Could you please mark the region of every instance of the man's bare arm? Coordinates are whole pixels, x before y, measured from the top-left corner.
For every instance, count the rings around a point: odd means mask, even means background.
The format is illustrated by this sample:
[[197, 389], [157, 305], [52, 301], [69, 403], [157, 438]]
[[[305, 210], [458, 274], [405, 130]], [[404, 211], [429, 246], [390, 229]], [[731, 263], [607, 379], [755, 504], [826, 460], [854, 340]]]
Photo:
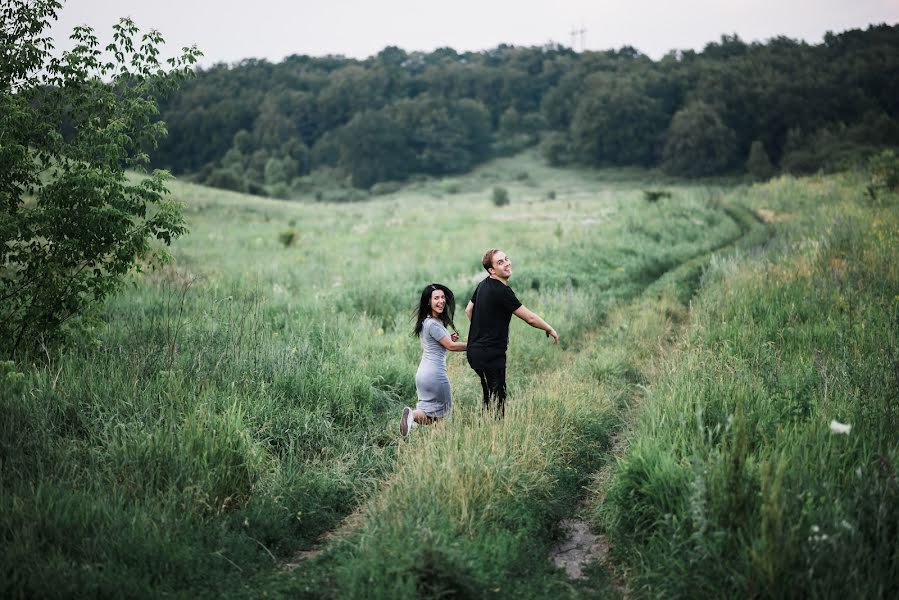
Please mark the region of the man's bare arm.
[[474, 306], [473, 302], [469, 301], [465, 309], [465, 313], [467, 316], [469, 320], [471, 320]]
[[552, 337], [554, 341], [554, 344], [557, 344], [559, 339], [556, 331], [539, 316], [522, 305], [514, 311], [514, 314], [531, 326], [545, 331], [547, 337]]

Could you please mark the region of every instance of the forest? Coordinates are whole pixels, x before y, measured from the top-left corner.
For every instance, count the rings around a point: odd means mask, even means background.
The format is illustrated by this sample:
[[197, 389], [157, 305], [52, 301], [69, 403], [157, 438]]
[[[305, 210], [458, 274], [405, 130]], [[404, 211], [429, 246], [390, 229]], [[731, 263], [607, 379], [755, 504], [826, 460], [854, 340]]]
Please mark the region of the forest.
[[827, 35], [819, 45], [781, 37], [750, 43], [730, 34], [698, 51], [672, 51], [656, 62], [630, 46], [616, 50], [576, 52], [564, 46], [520, 47], [501, 45], [489, 51], [460, 53], [448, 47], [423, 54], [389, 46], [365, 61], [336, 56], [292, 56], [277, 64], [253, 59], [201, 69], [174, 94], [160, 101], [160, 117], [170, 133], [153, 155], [155, 165], [209, 186], [282, 198], [353, 199], [359, 194], [324, 198], [316, 183], [345, 182], [356, 189], [384, 192], [414, 177], [465, 173], [485, 161], [536, 146], [552, 166], [653, 166], [670, 175], [688, 177], [735, 175], [763, 180], [775, 173], [804, 174], [836, 171], [857, 165], [882, 148], [899, 144], [899, 25], [879, 25]]

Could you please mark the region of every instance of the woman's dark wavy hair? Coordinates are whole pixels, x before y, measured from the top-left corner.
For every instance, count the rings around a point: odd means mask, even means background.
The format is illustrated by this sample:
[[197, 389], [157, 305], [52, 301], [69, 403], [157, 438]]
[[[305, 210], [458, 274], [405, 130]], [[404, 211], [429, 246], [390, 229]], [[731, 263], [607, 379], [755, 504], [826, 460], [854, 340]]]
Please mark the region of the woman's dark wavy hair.
[[433, 283], [426, 286], [422, 291], [418, 307], [415, 316], [415, 326], [413, 334], [415, 337], [419, 336], [422, 330], [424, 321], [430, 314], [430, 302], [431, 296], [434, 291], [440, 290], [444, 292], [446, 299], [445, 309], [439, 318], [445, 327], [450, 327], [457, 332], [453, 320], [455, 309], [455, 300], [452, 291], [447, 287], [438, 283]]

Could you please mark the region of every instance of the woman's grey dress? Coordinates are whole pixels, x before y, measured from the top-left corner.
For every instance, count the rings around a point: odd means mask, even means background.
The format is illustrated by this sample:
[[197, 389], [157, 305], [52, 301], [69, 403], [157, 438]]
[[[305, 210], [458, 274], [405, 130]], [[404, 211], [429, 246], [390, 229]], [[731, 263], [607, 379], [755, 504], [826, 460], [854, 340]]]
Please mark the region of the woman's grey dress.
[[438, 341], [449, 334], [441, 322], [429, 316], [424, 320], [420, 336], [422, 351], [422, 357], [415, 378], [418, 399], [417, 408], [421, 410], [428, 416], [434, 418], [444, 417], [449, 413], [452, 405], [451, 390], [446, 368], [446, 356], [448, 352]]

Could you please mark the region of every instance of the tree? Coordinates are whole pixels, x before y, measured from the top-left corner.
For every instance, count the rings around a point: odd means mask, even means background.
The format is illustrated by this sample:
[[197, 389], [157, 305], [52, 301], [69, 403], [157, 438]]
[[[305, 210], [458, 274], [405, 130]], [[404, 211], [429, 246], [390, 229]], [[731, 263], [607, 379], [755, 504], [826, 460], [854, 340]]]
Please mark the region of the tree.
[[447, 100], [426, 95], [421, 95], [413, 99], [399, 101], [390, 106], [397, 120], [406, 134], [409, 145], [415, 157], [415, 170], [434, 175], [464, 172], [479, 162], [488, 151], [491, 131], [489, 113], [482, 103], [470, 99]]
[[340, 151], [340, 163], [350, 175], [353, 186], [360, 188], [368, 188], [381, 181], [400, 180], [407, 176], [414, 159], [403, 131], [385, 111], [368, 111], [358, 114], [341, 130]]
[[567, 164], [573, 160], [568, 136], [562, 132], [550, 132], [545, 134], [539, 146], [540, 152], [549, 165], [554, 166], [561, 166]]
[[748, 174], [756, 180], [767, 180], [772, 176], [774, 169], [772, 164], [761, 140], [754, 140], [751, 145], [749, 155], [747, 159], [745, 167]]
[[661, 137], [667, 117], [660, 102], [630, 81], [613, 81], [610, 77], [597, 77], [578, 104], [570, 126], [571, 137], [578, 160], [590, 165], [650, 165], [654, 160], [657, 141]]
[[336, 142], [339, 149], [339, 165], [349, 174], [355, 187], [367, 188], [379, 182], [404, 179], [415, 172], [439, 175], [466, 171], [482, 159], [489, 146], [490, 136], [489, 115], [482, 103], [466, 99], [456, 101], [421, 95], [413, 99], [402, 99], [380, 110], [358, 113], [340, 132]]
[[694, 102], [677, 112], [672, 119], [663, 152], [663, 169], [668, 173], [687, 176], [698, 176], [709, 175], [721, 172], [731, 164], [736, 148], [736, 137], [732, 129], [727, 126], [713, 107], [703, 102]]
[[347, 123], [357, 114], [367, 109], [378, 109], [386, 102], [385, 98], [377, 93], [378, 83], [374, 74], [357, 65], [350, 65], [330, 74], [327, 86], [322, 89], [318, 96], [319, 119], [322, 123], [322, 130], [334, 129]]
[[78, 26], [71, 35], [76, 47], [59, 58], [51, 57], [52, 40], [42, 35], [62, 5], [54, 0], [10, 0], [0, 11], [0, 253], [0, 353], [10, 356], [42, 342], [58, 340], [63, 334], [63, 326], [111, 294], [130, 270], [139, 266], [139, 261], [155, 254], [152, 239], [167, 244], [186, 230], [178, 205], [165, 197], [167, 173], [155, 171], [137, 184], [125, 178], [125, 168], [141, 168], [149, 162], [148, 152], [166, 132], [163, 122], [153, 121], [159, 96], [170, 91], [188, 75], [200, 52], [190, 47], [164, 67], [158, 60], [162, 37], [154, 30], [138, 38], [138, 28], [127, 18], [115, 25], [113, 40], [105, 49], [112, 58], [106, 62], [92, 29]]

